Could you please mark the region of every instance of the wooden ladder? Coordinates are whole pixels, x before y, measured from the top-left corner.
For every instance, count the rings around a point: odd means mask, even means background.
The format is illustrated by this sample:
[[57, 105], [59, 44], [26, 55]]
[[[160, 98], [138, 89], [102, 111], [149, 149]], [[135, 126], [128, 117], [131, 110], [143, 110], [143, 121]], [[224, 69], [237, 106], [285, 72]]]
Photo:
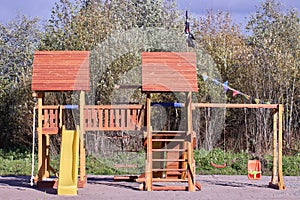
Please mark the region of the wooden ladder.
[[[147, 176], [137, 179], [138, 182], [144, 183], [143, 189], [150, 190], [188, 190], [188, 176], [187, 176], [189, 168], [188, 169], [187, 143], [191, 142], [191, 138], [187, 138], [187, 131], [152, 131], [149, 139], [147, 133], [145, 135], [145, 145], [147, 145], [147, 154], [148, 159], [147, 161], [148, 165], [146, 175]], [[152, 143], [148, 146], [147, 142], [151, 142]]]

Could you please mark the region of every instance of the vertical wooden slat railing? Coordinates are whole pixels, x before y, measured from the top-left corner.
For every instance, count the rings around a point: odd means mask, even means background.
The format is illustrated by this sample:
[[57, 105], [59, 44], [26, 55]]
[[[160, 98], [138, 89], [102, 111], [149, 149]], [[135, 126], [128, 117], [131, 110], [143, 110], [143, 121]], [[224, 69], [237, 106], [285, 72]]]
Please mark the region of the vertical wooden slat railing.
[[43, 105], [42, 108], [43, 115], [42, 126], [42, 134], [57, 134], [59, 129], [59, 122], [60, 124], [59, 117], [59, 106], [51, 105]]
[[141, 114], [145, 108], [141, 105], [86, 105], [84, 108], [84, 131], [111, 131], [134, 130], [140, 130], [142, 123], [142, 116]]

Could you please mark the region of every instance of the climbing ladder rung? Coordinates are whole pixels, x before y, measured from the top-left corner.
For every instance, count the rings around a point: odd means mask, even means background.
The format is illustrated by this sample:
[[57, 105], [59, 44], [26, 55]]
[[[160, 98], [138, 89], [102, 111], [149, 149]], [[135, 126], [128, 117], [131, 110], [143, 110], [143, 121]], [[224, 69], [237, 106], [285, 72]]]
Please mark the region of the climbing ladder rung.
[[165, 171], [169, 172], [173, 171], [171, 172], [182, 172], [188, 170], [186, 169], [152, 169], [153, 172]]
[[188, 189], [188, 187], [184, 186], [153, 186], [152, 189], [154, 191], [162, 191], [166, 190], [179, 191], [187, 191]]
[[152, 136], [165, 137], [170, 137], [183, 136], [182, 134], [172, 133], [158, 133], [160, 134], [156, 133], [153, 133]]
[[153, 134], [162, 134], [167, 133], [180, 134], [184, 134], [188, 132], [186, 131], [152, 131]]
[[153, 152], [185, 152], [188, 150], [184, 149], [152, 149]]
[[186, 140], [184, 139], [152, 139], [153, 142], [183, 142]]
[[[174, 179], [168, 178], [152, 178], [152, 182], [188, 182], [188, 179], [180, 179], [172, 178]], [[145, 182], [146, 179], [144, 178], [140, 178], [136, 179], [136, 182]]]
[[159, 178], [153, 178], [152, 181], [155, 182], [186, 182], [189, 180], [187, 179], [179, 179], [173, 178], [173, 179]]
[[153, 162], [181, 162], [188, 161], [186, 159], [152, 159]]

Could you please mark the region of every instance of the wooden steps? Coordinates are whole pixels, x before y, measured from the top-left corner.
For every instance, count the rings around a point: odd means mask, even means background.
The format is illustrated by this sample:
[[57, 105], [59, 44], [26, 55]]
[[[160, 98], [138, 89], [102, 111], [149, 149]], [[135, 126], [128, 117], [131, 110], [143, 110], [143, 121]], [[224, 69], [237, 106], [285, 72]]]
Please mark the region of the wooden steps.
[[[144, 143], [147, 150], [148, 158], [151, 163], [150, 173], [146, 172], [146, 176], [137, 179], [136, 181], [145, 184], [151, 185], [151, 190], [189, 190], [187, 185], [189, 181], [188, 176], [188, 159], [187, 155], [188, 151], [187, 144], [190, 142], [187, 131], [153, 131], [149, 134], [145, 133], [144, 135], [145, 141]], [[141, 187], [144, 189], [149, 190], [145, 187]], [[146, 179], [150, 177], [150, 181]], [[150, 145], [148, 146], [147, 142], [149, 142]], [[162, 183], [158, 185], [156, 183]]]
[[152, 169], [153, 172], [160, 171], [176, 172], [180, 172], [187, 171], [187, 169]]
[[[171, 179], [163, 178], [154, 178], [153, 177], [152, 182], [188, 182], [188, 180], [186, 179], [175, 179], [173, 178], [174, 179], [169, 178]], [[139, 178], [135, 180], [137, 181], [135, 182], [145, 182], [145, 178]]]
[[168, 190], [175, 191], [187, 191], [188, 189], [188, 187], [186, 186], [153, 186], [152, 189], [154, 191], [164, 191]]

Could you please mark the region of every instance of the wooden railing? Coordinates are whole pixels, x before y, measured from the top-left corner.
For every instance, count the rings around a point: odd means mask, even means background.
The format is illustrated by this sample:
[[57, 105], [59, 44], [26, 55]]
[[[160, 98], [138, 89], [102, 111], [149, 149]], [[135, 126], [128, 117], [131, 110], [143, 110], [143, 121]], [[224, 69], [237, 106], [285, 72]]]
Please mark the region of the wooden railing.
[[[83, 112], [84, 118], [84, 131], [111, 131], [134, 130], [140, 130], [142, 126], [143, 120], [143, 116], [144, 109], [143, 105], [86, 105]], [[62, 125], [62, 118], [64, 109], [69, 109], [64, 106], [54, 105], [42, 105], [42, 134], [57, 134]]]
[[60, 118], [60, 110], [58, 105], [43, 105], [42, 108], [43, 115], [42, 120], [42, 133], [45, 134], [56, 134], [58, 133], [61, 121], [59, 120]]
[[140, 130], [142, 126], [144, 106], [140, 105], [85, 105], [84, 108], [84, 131], [92, 131], [99, 130], [108, 131], [131, 130]]

